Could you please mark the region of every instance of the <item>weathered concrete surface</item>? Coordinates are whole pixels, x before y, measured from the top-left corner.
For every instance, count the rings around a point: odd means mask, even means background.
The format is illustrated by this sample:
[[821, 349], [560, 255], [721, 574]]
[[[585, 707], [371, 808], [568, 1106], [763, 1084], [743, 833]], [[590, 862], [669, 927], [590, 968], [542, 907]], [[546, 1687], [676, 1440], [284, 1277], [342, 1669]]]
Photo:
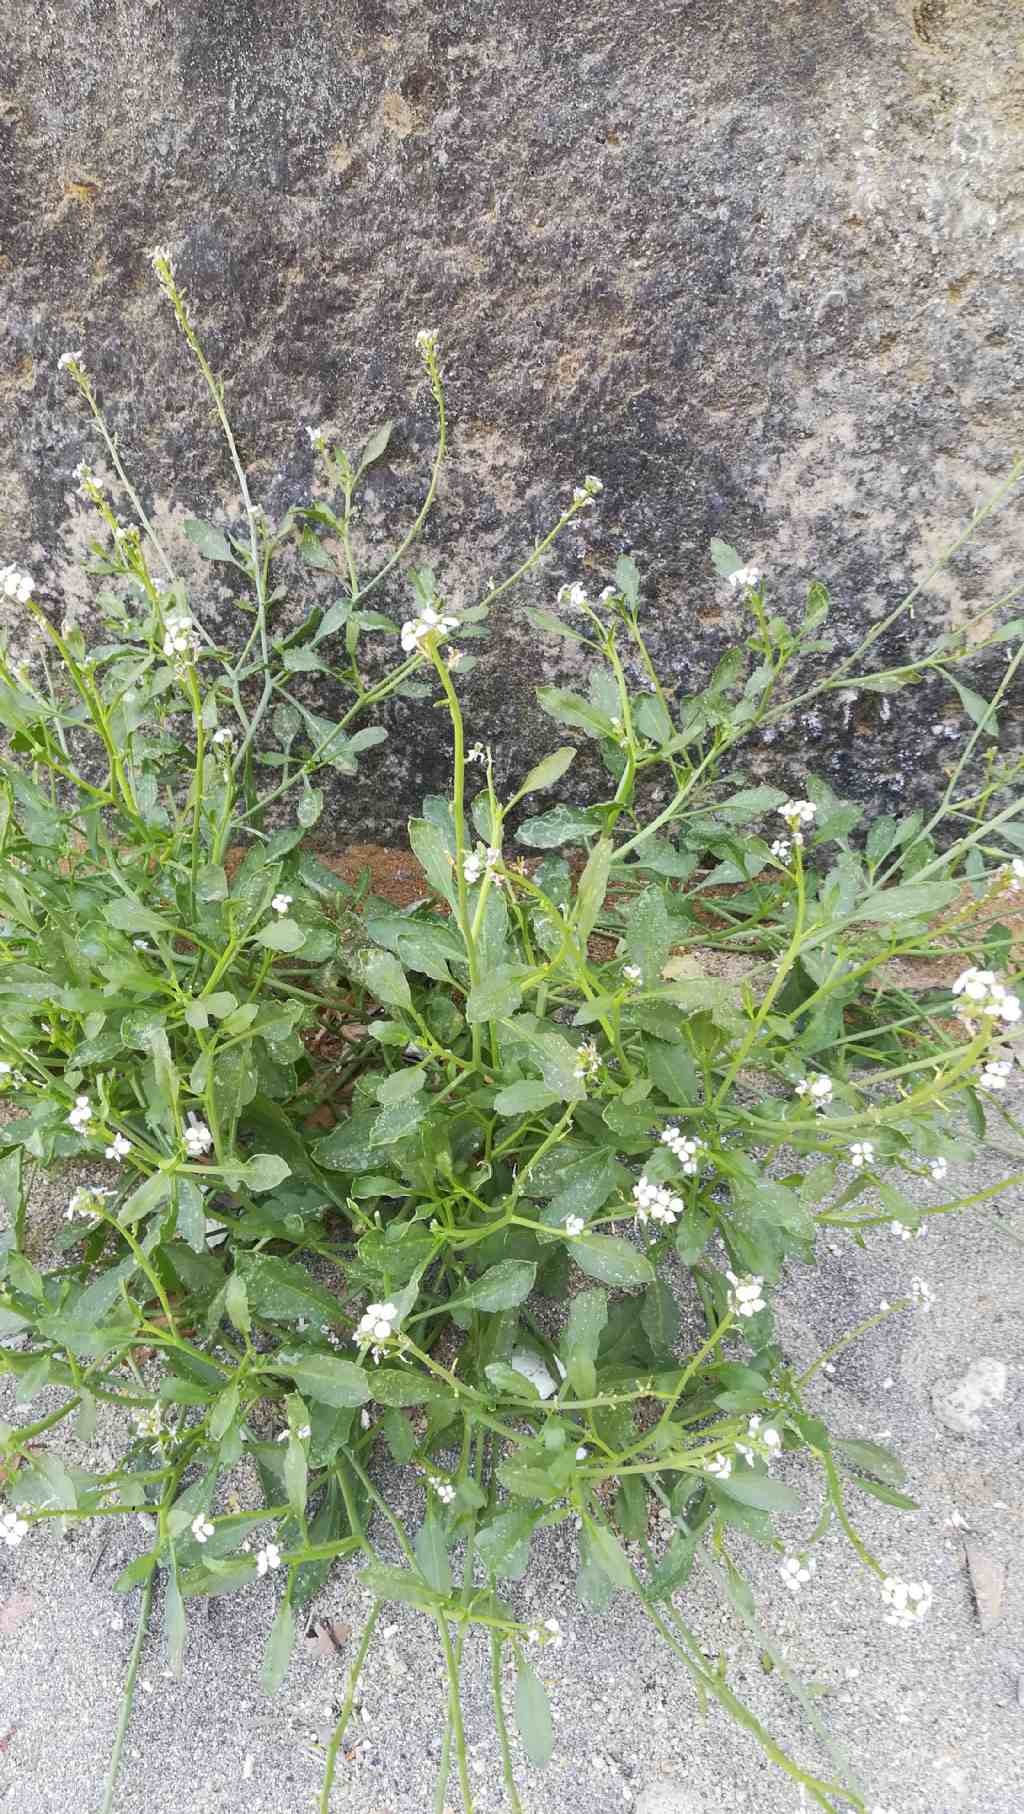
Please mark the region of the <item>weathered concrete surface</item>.
[[[376, 536], [379, 513], [408, 523], [427, 460], [431, 416], [411, 337], [422, 324], [441, 330], [449, 379], [454, 449], [428, 551], [455, 600], [510, 566], [584, 471], [605, 477], [603, 505], [532, 592], [538, 599], [580, 566], [598, 582], [628, 547], [643, 567], [664, 663], [689, 684], [707, 670], [732, 622], [706, 571], [707, 539], [721, 533], [777, 574], [783, 601], [813, 569], [834, 589], [843, 646], [903, 593], [1006, 467], [1017, 434], [1024, 337], [1020, 251], [1024, 87], [1019, 12], [1004, 0], [659, 0], [509, 0], [501, 7], [451, 0], [64, 0], [8, 9], [0, 26], [0, 376], [9, 442], [0, 459], [0, 554], [25, 560], [57, 596], [82, 597], [69, 572], [84, 532], [66, 527], [72, 470], [92, 442], [54, 367], [61, 349], [81, 346], [159, 518], [237, 508], [229, 473], [167, 311], [156, 304], [143, 249], [166, 242], [205, 326], [258, 491], [272, 512], [308, 495], [313, 469], [303, 424], [331, 419], [352, 435], [396, 414], [395, 458], [376, 476], [365, 527]], [[753, 761], [762, 772], [808, 744], [818, 771], [898, 804], [936, 778], [957, 702], [940, 686], [919, 691], [887, 719], [879, 698], [832, 702]], [[541, 667], [558, 674], [564, 647], [543, 647], [510, 606], [489, 659], [467, 685], [473, 733], [494, 736], [517, 771], [550, 737], [530, 698]], [[347, 824], [387, 832], [440, 776], [436, 718], [406, 704], [393, 710], [391, 752], [371, 758], [374, 787], [348, 795]], [[912, 634], [976, 608], [1011, 579], [1019, 520], [1005, 515], [952, 578], [943, 578]]]

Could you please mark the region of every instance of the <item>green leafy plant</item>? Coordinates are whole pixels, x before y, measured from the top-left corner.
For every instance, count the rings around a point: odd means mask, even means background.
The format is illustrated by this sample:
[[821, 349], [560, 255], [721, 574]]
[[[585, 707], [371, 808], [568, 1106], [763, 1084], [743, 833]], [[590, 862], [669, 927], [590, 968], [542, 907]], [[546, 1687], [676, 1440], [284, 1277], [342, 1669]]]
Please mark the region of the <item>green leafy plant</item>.
[[[404, 563], [434, 498], [447, 441], [437, 340], [418, 337], [440, 427], [430, 488], [412, 527], [368, 578], [358, 571], [354, 530], [360, 481], [388, 447], [384, 428], [353, 458], [315, 431], [329, 496], [272, 524], [251, 498], [224, 405], [168, 256], [153, 265], [219, 417], [241, 493], [240, 528], [185, 524], [198, 554], [231, 579], [234, 619], [204, 627], [124, 468], [80, 354], [62, 360], [91, 413], [114, 477], [81, 469], [82, 494], [96, 515], [97, 638], [58, 624], [19, 569], [0, 576], [42, 637], [33, 670], [0, 657], [2, 913], [0, 1078], [12, 1112], [3, 1129], [2, 1367], [23, 1402], [58, 1387], [58, 1409], [2, 1430], [12, 1547], [37, 1523], [150, 1510], [155, 1540], [119, 1578], [142, 1602], [105, 1805], [112, 1809], [136, 1669], [159, 1578], [169, 1666], [183, 1669], [189, 1600], [270, 1580], [284, 1584], [266, 1646], [265, 1687], [283, 1683], [299, 1615], [341, 1561], [373, 1596], [325, 1763], [321, 1810], [381, 1608], [401, 1601], [434, 1622], [450, 1685], [437, 1806], [453, 1769], [472, 1809], [459, 1692], [467, 1632], [482, 1628], [490, 1642], [496, 1738], [511, 1807], [519, 1808], [510, 1717], [530, 1767], [546, 1763], [555, 1739], [538, 1656], [561, 1632], [514, 1609], [535, 1531], [575, 1521], [580, 1608], [591, 1614], [628, 1592], [695, 1683], [749, 1729], [816, 1806], [865, 1808], [864, 1796], [758, 1615], [730, 1545], [738, 1532], [776, 1551], [788, 1586], [809, 1582], [814, 1541], [836, 1520], [898, 1623], [927, 1611], [928, 1584], [891, 1581], [857, 1533], [852, 1507], [860, 1493], [908, 1507], [897, 1458], [833, 1430], [806, 1406], [809, 1379], [846, 1342], [930, 1296], [923, 1281], [798, 1375], [773, 1334], [772, 1295], [791, 1257], [811, 1265], [822, 1230], [901, 1232], [993, 1193], [922, 1205], [907, 1180], [939, 1186], [962, 1153], [953, 1107], [979, 1136], [1001, 1104], [1019, 1012], [1006, 907], [1024, 881], [1017, 756], [1000, 754], [997, 715], [1022, 658], [1021, 625], [990, 607], [915, 658], [872, 667], [871, 652], [913, 607], [915, 592], [841, 658], [828, 640], [829, 595], [815, 582], [796, 624], [770, 606], [766, 583], [723, 543], [711, 551], [750, 628], [693, 696], [658, 676], [643, 635], [642, 575], [624, 558], [596, 599], [574, 584], [532, 622], [592, 662], [588, 692], [541, 688], [544, 712], [593, 749], [607, 795], [531, 808], [569, 775], [579, 744], [562, 745], [503, 798], [487, 750], [467, 746], [459, 684], [492, 610], [602, 488], [589, 478], [521, 566], [471, 607], [451, 608], [433, 571]], [[932, 675], [952, 684], [974, 724], [934, 811], [871, 820], [811, 776], [797, 799], [736, 767], [749, 736], [835, 689], [889, 694]], [[409, 826], [423, 897], [407, 909], [344, 883], [301, 842], [322, 811], [321, 772], [352, 776], [382, 727], [355, 725], [394, 693], [436, 697], [451, 725], [452, 787]], [[699, 1645], [679, 1606], [691, 1572], [702, 1572], [802, 1701], [835, 1766], [822, 1778], [786, 1756]], [[99, 1402], [125, 1411], [124, 1456], [103, 1472], [66, 1468], [45, 1438], [73, 1414], [87, 1436]], [[31, 1173], [75, 1158], [97, 1164], [47, 1254], [26, 1205]], [[775, 1522], [801, 1509], [779, 1459], [799, 1450], [820, 1470], [825, 1508], [796, 1552]], [[381, 1454], [418, 1476], [425, 1509], [413, 1529], [380, 1490]], [[290, 629], [284, 607], [304, 567], [342, 587]], [[964, 683], [963, 668], [999, 644], [1010, 654], [991, 701]], [[335, 721], [313, 709], [305, 676], [327, 676], [351, 701]], [[365, 602], [390, 579], [414, 594], [404, 623]], [[227, 1489], [243, 1467], [263, 1503], [242, 1511]], [[371, 652], [375, 638], [399, 638], [398, 660]], [[1010, 493], [1019, 467], [966, 533]]]

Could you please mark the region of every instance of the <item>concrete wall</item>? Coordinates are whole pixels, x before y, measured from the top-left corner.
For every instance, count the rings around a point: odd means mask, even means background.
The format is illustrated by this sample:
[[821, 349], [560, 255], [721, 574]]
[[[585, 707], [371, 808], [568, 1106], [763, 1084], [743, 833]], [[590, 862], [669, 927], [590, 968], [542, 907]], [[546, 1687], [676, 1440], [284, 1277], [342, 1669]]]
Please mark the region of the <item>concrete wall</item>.
[[[81, 346], [154, 509], [171, 531], [184, 515], [237, 509], [230, 474], [168, 312], [158, 305], [143, 250], [166, 242], [204, 326], [259, 494], [272, 512], [309, 495], [313, 461], [303, 425], [330, 419], [352, 435], [396, 415], [395, 458], [376, 475], [364, 529], [409, 518], [429, 453], [430, 405], [411, 341], [419, 326], [439, 328], [449, 377], [454, 449], [428, 551], [456, 603], [509, 566], [585, 471], [605, 478], [603, 504], [530, 595], [544, 603], [564, 577], [602, 579], [627, 547], [645, 570], [656, 645], [667, 668], [689, 685], [709, 669], [735, 613], [708, 576], [706, 542], [719, 533], [776, 574], [783, 607], [813, 570], [834, 590], [842, 645], [897, 600], [1005, 468], [1020, 432], [1024, 83], [1019, 9], [1003, 0], [443, 0], [46, 0], [7, 7], [0, 23], [0, 365], [0, 559], [19, 558], [80, 613], [88, 594], [72, 571], [85, 537], [70, 474], [92, 440], [55, 367], [60, 351]], [[933, 786], [960, 721], [948, 688], [920, 689], [885, 721], [882, 700], [839, 701], [750, 756], [752, 769], [799, 777], [806, 761], [837, 784], [897, 803]], [[496, 739], [514, 771], [549, 740], [531, 697], [537, 679], [564, 674], [564, 645], [541, 645], [513, 604], [467, 691], [471, 734]], [[389, 832], [442, 772], [430, 709], [401, 704], [391, 712], [392, 743], [366, 760], [372, 786], [342, 797], [342, 825]], [[1011, 577], [1021, 518], [1004, 514], [977, 553], [939, 583], [912, 636], [974, 608]], [[222, 609], [204, 568], [196, 608]]]

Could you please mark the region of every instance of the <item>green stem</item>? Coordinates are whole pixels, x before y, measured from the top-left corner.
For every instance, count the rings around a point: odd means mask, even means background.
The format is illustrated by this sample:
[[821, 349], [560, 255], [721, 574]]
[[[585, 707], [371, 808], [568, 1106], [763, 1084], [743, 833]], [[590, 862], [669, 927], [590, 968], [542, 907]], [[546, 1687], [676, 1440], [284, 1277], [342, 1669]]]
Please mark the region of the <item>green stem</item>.
[[383, 1602], [375, 1601], [361, 1634], [360, 1643], [349, 1670], [346, 1697], [331, 1737], [326, 1756], [323, 1782], [318, 1806], [319, 1814], [329, 1814], [331, 1789], [333, 1785], [338, 1750], [343, 1736], [351, 1717], [356, 1689], [376, 1623], [383, 1609]]
[[119, 1716], [100, 1814], [113, 1814], [115, 1791], [124, 1743], [131, 1714], [135, 1684], [141, 1653], [147, 1630], [154, 1588], [155, 1569], [149, 1575], [143, 1589], [142, 1603], [122, 1697]]

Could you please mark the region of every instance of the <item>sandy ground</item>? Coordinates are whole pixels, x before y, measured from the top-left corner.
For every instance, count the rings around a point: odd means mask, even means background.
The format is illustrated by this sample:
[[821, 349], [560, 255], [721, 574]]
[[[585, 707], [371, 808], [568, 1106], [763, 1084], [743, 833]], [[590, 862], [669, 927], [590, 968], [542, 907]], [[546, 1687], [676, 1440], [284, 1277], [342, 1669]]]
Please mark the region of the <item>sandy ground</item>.
[[[817, 1403], [837, 1433], [881, 1438], [904, 1458], [920, 1512], [899, 1512], [855, 1492], [850, 1501], [861, 1534], [895, 1573], [932, 1582], [935, 1606], [924, 1625], [907, 1632], [885, 1624], [877, 1590], [837, 1534], [823, 1542], [814, 1583], [797, 1598], [780, 1582], [777, 1557], [744, 1543], [733, 1547], [754, 1588], [759, 1612], [854, 1764], [871, 1806], [892, 1814], [1019, 1814], [1024, 1804], [1024, 1267], [1024, 1191], [931, 1223], [926, 1238], [905, 1244], [881, 1233], [863, 1250], [841, 1237], [814, 1272], [795, 1266], [780, 1299], [780, 1334], [795, 1363], [802, 1364], [920, 1273], [936, 1293], [933, 1310], [896, 1317], [839, 1358], [833, 1377], [818, 1376]], [[585, 1616], [575, 1604], [571, 1532], [549, 1533], [518, 1604], [563, 1623], [565, 1644], [541, 1659], [556, 1717], [556, 1755], [544, 1773], [522, 1767], [524, 1814], [716, 1814], [719, 1809], [799, 1814], [801, 1794], [716, 1707], [702, 1718], [687, 1679], [633, 1604], [620, 1594], [604, 1618]], [[158, 1629], [147, 1642], [116, 1806], [117, 1814], [296, 1814], [316, 1807], [324, 1737], [341, 1694], [346, 1660], [300, 1642], [281, 1695], [267, 1701], [258, 1674], [275, 1592], [272, 1578], [191, 1613], [185, 1680], [167, 1680]], [[119, 1569], [148, 1543], [137, 1518], [34, 1533], [16, 1550], [0, 1550], [0, 1808], [23, 1814], [97, 1814], [139, 1601], [111, 1593]], [[341, 1763], [331, 1807], [339, 1814], [430, 1814], [443, 1709], [442, 1669], [432, 1629], [412, 1610], [391, 1608], [371, 1653], [348, 1758]], [[827, 1773], [828, 1761], [801, 1711], [703, 1575], [685, 1591], [684, 1613], [710, 1651], [725, 1653], [731, 1683], [794, 1755]], [[479, 1814], [507, 1808], [493, 1744], [485, 1649], [473, 1638], [467, 1647], [465, 1711]], [[935, 1415], [932, 1392], [984, 1356], [1007, 1367], [1005, 1391], [968, 1435], [952, 1433]], [[339, 1568], [310, 1612], [358, 1627], [367, 1604], [353, 1569]], [[968, 1542], [1007, 1572], [997, 1618], [982, 1625], [965, 1558]], [[821, 1499], [814, 1474], [796, 1458], [781, 1465], [806, 1507], [788, 1521], [794, 1547], [813, 1527]], [[1013, 1159], [988, 1151], [954, 1178], [966, 1195], [1012, 1170]], [[19, 1407], [5, 1382], [0, 1414], [16, 1421], [40, 1415], [46, 1396]], [[83, 1456], [68, 1439], [61, 1449], [69, 1463]], [[452, 1814], [462, 1806], [453, 1784], [445, 1804]]]

